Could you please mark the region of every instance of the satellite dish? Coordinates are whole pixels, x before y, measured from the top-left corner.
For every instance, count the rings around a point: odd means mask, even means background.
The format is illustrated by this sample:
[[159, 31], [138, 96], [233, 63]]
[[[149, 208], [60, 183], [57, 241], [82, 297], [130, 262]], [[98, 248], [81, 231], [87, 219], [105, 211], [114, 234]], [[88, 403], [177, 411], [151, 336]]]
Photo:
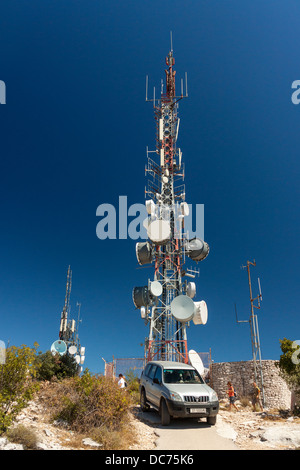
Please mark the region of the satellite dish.
[[51, 352], [54, 356], [57, 352], [58, 353], [62, 356], [62, 355], [66, 354], [67, 350], [67, 346], [65, 342], [61, 340], [56, 340], [51, 346]]
[[140, 309], [141, 317], [142, 319], [146, 318], [146, 309], [143, 305]]
[[203, 301], [197, 302], [195, 302], [195, 308], [196, 306], [195, 314], [193, 320], [194, 324], [197, 325], [201, 324], [204, 325], [207, 323], [208, 315], [208, 311], [207, 307], [206, 302], [202, 300]]
[[204, 367], [203, 363], [200, 357], [196, 351], [192, 350], [190, 350], [188, 354], [191, 365], [198, 371], [201, 376], [204, 375], [205, 370]]
[[160, 220], [155, 220], [153, 221], [148, 225], [147, 232], [149, 239], [154, 243], [158, 245], [162, 245], [166, 243], [169, 239], [171, 235], [171, 230], [169, 222], [159, 219]]
[[75, 360], [78, 365], [80, 362], [80, 355], [77, 354], [75, 357]]
[[189, 207], [187, 203], [186, 202], [182, 202], [180, 206], [181, 206], [181, 209], [183, 216], [188, 216], [189, 214]]
[[149, 219], [148, 216], [145, 220], [144, 218], [143, 224], [142, 224], [145, 229], [147, 230], [148, 228], [149, 223]]
[[196, 294], [196, 284], [193, 282], [189, 282], [187, 285], [187, 289], [186, 291], [187, 295], [191, 298], [195, 298], [194, 297]]
[[185, 295], [180, 295], [176, 297], [175, 297], [171, 303], [171, 312], [175, 319], [181, 322], [187, 322], [191, 320], [193, 318], [195, 310], [195, 305], [192, 299], [189, 297]]
[[149, 214], [153, 215], [155, 211], [156, 206], [153, 200], [151, 199], [152, 200], [147, 200], [145, 203], [146, 209], [148, 213]]
[[71, 345], [73, 346], [70, 346], [68, 352], [69, 350], [69, 353], [73, 355], [74, 353], [75, 355], [77, 351], [77, 347], [75, 345]]
[[162, 284], [158, 281], [152, 281], [150, 284], [150, 292], [156, 297], [157, 297], [161, 295], [163, 290]]
[[136, 308], [140, 308], [143, 306], [147, 306], [150, 302], [148, 287], [149, 286], [143, 286], [141, 287], [134, 287], [132, 292], [133, 302]]
[[141, 266], [142, 265], [153, 262], [152, 261], [152, 252], [151, 245], [148, 241], [146, 242], [142, 242], [136, 243], [136, 254], [138, 262]]
[[186, 253], [192, 260], [197, 261], [201, 261], [205, 259], [209, 253], [209, 245], [204, 241], [198, 238], [194, 238], [194, 239], [188, 241], [185, 248], [186, 252]]

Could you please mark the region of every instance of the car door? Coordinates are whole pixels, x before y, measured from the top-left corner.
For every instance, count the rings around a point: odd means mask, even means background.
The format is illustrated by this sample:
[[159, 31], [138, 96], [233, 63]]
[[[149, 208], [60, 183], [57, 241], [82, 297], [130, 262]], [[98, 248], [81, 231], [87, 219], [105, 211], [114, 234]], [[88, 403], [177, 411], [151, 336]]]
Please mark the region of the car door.
[[148, 400], [155, 405], [155, 391], [153, 381], [154, 377], [157, 367], [157, 365], [152, 364], [147, 375], [146, 384], [146, 395]]
[[161, 393], [162, 385], [161, 387], [162, 381], [162, 370], [160, 366], [157, 366], [156, 370], [153, 377], [152, 386], [151, 384], [152, 390], [153, 398], [153, 402], [158, 408], [160, 404]]

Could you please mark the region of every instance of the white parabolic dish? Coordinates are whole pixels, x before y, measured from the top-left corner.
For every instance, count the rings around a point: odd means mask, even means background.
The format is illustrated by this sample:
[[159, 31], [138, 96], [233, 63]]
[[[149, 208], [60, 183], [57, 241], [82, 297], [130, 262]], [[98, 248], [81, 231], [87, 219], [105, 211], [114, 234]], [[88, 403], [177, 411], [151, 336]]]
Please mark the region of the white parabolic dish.
[[192, 350], [190, 350], [188, 354], [189, 354], [189, 359], [192, 366], [198, 371], [201, 376], [204, 374], [204, 366], [202, 361], [200, 357], [196, 351]]
[[157, 297], [161, 295], [163, 290], [162, 284], [158, 281], [152, 281], [150, 285], [150, 290], [153, 295]]
[[186, 292], [189, 297], [192, 298], [196, 295], [196, 284], [193, 282], [189, 282], [187, 285], [187, 290]]
[[201, 324], [204, 325], [207, 323], [208, 315], [208, 311], [206, 303], [203, 299], [202, 301], [198, 302], [195, 302], [195, 308], [196, 306], [195, 313], [193, 320], [194, 324], [197, 325]]
[[164, 220], [156, 220], [151, 222], [148, 226], [147, 230], [147, 234], [149, 238], [153, 243], [158, 244], [162, 244], [166, 243], [169, 239], [171, 235], [171, 230], [169, 222], [168, 222]]
[[69, 353], [72, 354], [76, 354], [77, 350], [77, 347], [75, 345], [71, 345], [69, 348]]
[[171, 303], [171, 312], [174, 317], [177, 321], [183, 322], [187, 322], [191, 320], [193, 318], [195, 309], [195, 305], [192, 299], [189, 297], [185, 295], [180, 295], [176, 297], [175, 297]]

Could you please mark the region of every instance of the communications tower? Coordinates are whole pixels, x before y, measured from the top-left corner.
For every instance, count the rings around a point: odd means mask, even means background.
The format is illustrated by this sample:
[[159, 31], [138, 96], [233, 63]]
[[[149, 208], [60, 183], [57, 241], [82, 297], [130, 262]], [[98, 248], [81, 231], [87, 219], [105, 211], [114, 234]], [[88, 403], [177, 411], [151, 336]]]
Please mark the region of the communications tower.
[[72, 282], [72, 272], [70, 266], [68, 266], [66, 288], [65, 299], [60, 321], [59, 339], [53, 342], [51, 346], [51, 351], [54, 355], [58, 353], [62, 356], [67, 355], [74, 357], [79, 369], [81, 368], [80, 364], [83, 365], [85, 358], [85, 347], [81, 347], [78, 333], [80, 320], [80, 312], [81, 304], [77, 303], [78, 309], [78, 318], [77, 325], [75, 319], [69, 319], [70, 313], [70, 302]]
[[136, 256], [140, 265], [152, 263], [154, 270], [153, 280], [148, 280], [148, 285], [134, 288], [132, 294], [135, 307], [140, 309], [141, 316], [149, 327], [149, 335], [145, 340], [146, 360], [163, 360], [188, 362], [187, 329], [191, 321], [197, 325], [207, 323], [207, 307], [205, 301], [193, 302], [196, 291], [195, 282], [188, 282], [186, 278], [194, 278], [199, 271], [185, 267], [187, 258], [197, 262], [205, 259], [209, 252], [209, 245], [199, 238], [190, 239], [185, 229], [184, 219], [189, 215], [189, 206], [185, 201], [184, 168], [181, 149], [177, 147], [178, 129], [179, 131], [178, 102], [187, 96], [187, 77], [185, 77], [185, 95], [183, 91], [183, 80], [181, 80], [181, 94], [176, 96], [174, 67], [175, 61], [171, 44], [171, 50], [166, 58], [165, 85], [161, 84], [160, 96], [155, 99], [155, 88], [152, 100], [147, 98], [148, 76], [146, 80], [146, 101], [153, 101], [156, 129], [156, 149], [152, 151], [147, 150], [147, 160], [146, 173], [149, 181], [145, 192], [148, 217], [144, 222], [148, 237], [148, 241], [136, 243]]

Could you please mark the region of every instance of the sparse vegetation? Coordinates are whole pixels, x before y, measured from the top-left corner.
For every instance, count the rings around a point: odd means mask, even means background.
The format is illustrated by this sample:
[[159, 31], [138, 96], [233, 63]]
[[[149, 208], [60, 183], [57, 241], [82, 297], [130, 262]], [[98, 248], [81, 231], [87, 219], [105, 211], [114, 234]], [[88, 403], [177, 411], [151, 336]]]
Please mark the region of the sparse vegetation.
[[300, 415], [300, 349], [299, 345], [295, 345], [295, 342], [294, 342], [285, 338], [280, 341], [281, 350], [283, 354], [280, 357], [278, 365], [280, 369], [282, 375], [285, 380], [289, 386], [294, 392], [296, 397], [296, 401], [294, 411], [293, 409], [295, 415]]
[[16, 417], [40, 389], [38, 397], [51, 414], [53, 421], [62, 422], [79, 436], [83, 435], [88, 436], [100, 443], [102, 449], [125, 449], [134, 442], [134, 434], [128, 424], [128, 414], [130, 406], [135, 402], [138, 391], [138, 380], [133, 374], [127, 373], [128, 390], [118, 388], [117, 381], [98, 375], [93, 375], [86, 369], [80, 378], [77, 373], [77, 363], [70, 357], [53, 356], [50, 351], [43, 354], [37, 354], [38, 343], [32, 348], [23, 345], [19, 347], [12, 346], [6, 349], [6, 362], [0, 366], [0, 434], [5, 433], [9, 440], [21, 444], [27, 449], [35, 449], [37, 436], [29, 428], [19, 425], [12, 427]]
[[130, 393], [126, 390], [119, 388], [116, 381], [112, 379], [97, 375], [93, 375], [86, 369], [81, 377], [76, 377], [64, 379], [56, 383], [52, 383], [43, 393], [43, 402], [51, 409], [52, 417], [52, 421], [63, 423], [70, 429], [80, 434], [85, 434], [101, 444], [101, 449], [110, 449], [114, 450], [125, 449], [134, 441], [134, 434], [131, 429], [128, 429], [128, 414], [132, 401]]
[[13, 422], [16, 416], [27, 404], [32, 398], [39, 385], [33, 380], [36, 372], [35, 363], [36, 350], [39, 344], [35, 344], [33, 348], [23, 345], [19, 347], [12, 346], [6, 349], [6, 362], [0, 366], [0, 434], [6, 431]]
[[35, 450], [37, 447], [37, 436], [35, 432], [29, 428], [24, 426], [25, 425], [19, 425], [15, 427], [11, 427], [6, 433], [7, 438], [11, 441], [15, 443], [22, 444], [25, 450]]
[[58, 353], [54, 355], [49, 351], [47, 351], [44, 353], [39, 352], [37, 356], [35, 361], [36, 371], [36, 379], [41, 381], [54, 379], [54, 377], [59, 380], [63, 378], [76, 376], [78, 372], [78, 366], [75, 360], [72, 356], [66, 355], [61, 357]]
[[240, 404], [243, 408], [250, 407], [251, 405], [251, 403], [249, 397], [245, 396], [242, 396], [240, 399]]
[[140, 400], [139, 391], [139, 378], [135, 375], [134, 371], [130, 369], [125, 375], [126, 376], [127, 384], [128, 384], [127, 391], [130, 395], [133, 404], [139, 404], [139, 398]]

